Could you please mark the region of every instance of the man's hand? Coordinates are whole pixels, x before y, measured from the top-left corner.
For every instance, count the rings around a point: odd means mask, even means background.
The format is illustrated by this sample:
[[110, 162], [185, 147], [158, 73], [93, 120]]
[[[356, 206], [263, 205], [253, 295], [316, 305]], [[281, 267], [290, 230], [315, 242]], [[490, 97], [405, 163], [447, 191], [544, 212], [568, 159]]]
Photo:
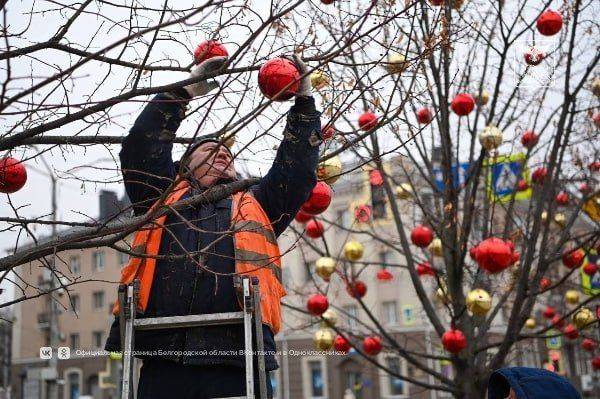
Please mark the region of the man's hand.
[[303, 76], [300, 82], [300, 84], [296, 94], [297, 97], [312, 97], [311, 89], [310, 74], [308, 74], [309, 69], [307, 65], [302, 61], [298, 54], [293, 53], [292, 60], [294, 62], [300, 73]]
[[[214, 57], [204, 61], [192, 70], [189, 78], [192, 78], [219, 70], [225, 63], [227, 61], [227, 57], [224, 56], [220, 57]], [[191, 97], [195, 97], [205, 95], [220, 86], [216, 81], [211, 79], [210, 81], [204, 80], [184, 87]]]

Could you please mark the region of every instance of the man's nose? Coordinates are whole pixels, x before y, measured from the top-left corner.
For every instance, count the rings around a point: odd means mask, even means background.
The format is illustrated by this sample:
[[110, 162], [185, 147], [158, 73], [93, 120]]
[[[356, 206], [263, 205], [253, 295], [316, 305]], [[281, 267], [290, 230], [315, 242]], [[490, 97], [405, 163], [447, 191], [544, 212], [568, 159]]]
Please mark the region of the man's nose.
[[231, 157], [228, 151], [222, 146], [221, 146], [218, 151], [217, 155], [219, 158], [223, 158], [227, 160], [231, 160]]

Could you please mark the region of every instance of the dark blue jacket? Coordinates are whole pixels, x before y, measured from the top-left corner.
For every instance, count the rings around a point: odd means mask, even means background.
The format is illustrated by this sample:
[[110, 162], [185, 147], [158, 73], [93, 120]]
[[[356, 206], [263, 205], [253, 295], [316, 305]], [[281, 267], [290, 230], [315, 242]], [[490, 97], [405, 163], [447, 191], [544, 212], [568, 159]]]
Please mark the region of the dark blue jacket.
[[504, 399], [509, 395], [510, 387], [514, 390], [518, 399], [582, 399], [579, 394], [567, 379], [555, 373], [542, 369], [522, 367], [512, 367], [496, 370], [490, 377], [488, 388], [488, 399]]
[[[230, 229], [231, 211], [231, 198], [212, 204], [197, 205], [168, 216], [159, 253], [175, 255], [173, 259], [158, 260], [147, 310], [142, 317], [153, 317], [238, 311], [239, 307], [236, 297], [232, 276], [215, 275], [198, 268], [192, 261], [174, 258], [212, 245], [204, 259], [204, 267], [223, 273], [235, 273], [233, 240], [231, 235], [222, 233]], [[277, 237], [285, 230], [316, 183], [316, 168], [318, 160], [318, 147], [321, 141], [320, 113], [316, 111], [313, 98], [298, 98], [288, 114], [284, 136], [271, 169], [251, 190], [272, 222]], [[135, 214], [144, 214], [176, 176], [177, 171], [171, 155], [175, 133], [185, 115], [186, 101], [173, 101], [171, 94], [159, 94], [145, 107], [123, 143], [120, 156], [126, 191], [134, 207]], [[218, 354], [218, 351], [239, 351], [243, 349], [243, 329], [241, 325], [137, 332], [135, 338], [135, 350], [151, 353], [163, 352], [159, 357], [197, 365], [229, 364], [244, 367], [243, 355]], [[112, 326], [105, 348], [111, 351], [120, 349], [118, 318]], [[265, 324], [263, 330], [265, 351], [275, 351], [274, 336]], [[267, 369], [272, 370], [278, 367], [274, 355], [265, 357]], [[193, 185], [185, 197], [196, 194], [204, 189]], [[193, 224], [196, 228], [190, 228], [188, 222]]]

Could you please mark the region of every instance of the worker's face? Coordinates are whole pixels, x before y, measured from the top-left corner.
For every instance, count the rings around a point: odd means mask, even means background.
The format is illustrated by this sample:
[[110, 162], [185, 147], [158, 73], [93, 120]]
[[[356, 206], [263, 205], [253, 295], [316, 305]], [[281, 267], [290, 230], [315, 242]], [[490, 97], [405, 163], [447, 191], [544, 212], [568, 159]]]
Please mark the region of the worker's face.
[[236, 174], [233, 159], [229, 151], [224, 146], [214, 142], [207, 142], [197, 147], [191, 155], [189, 159], [189, 169], [196, 180], [203, 186], [210, 186], [216, 182], [219, 178], [235, 178]]

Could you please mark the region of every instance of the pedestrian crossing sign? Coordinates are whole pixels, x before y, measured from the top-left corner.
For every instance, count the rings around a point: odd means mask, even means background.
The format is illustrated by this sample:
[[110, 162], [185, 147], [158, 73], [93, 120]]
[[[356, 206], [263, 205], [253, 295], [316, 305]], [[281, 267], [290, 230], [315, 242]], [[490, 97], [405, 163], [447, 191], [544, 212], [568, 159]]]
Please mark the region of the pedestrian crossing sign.
[[[491, 159], [486, 160], [484, 164], [488, 171], [486, 181], [486, 190], [490, 199], [500, 202], [509, 202], [514, 195], [515, 200], [522, 200], [529, 199], [533, 193], [530, 187], [530, 180], [529, 171], [525, 164], [526, 156], [522, 152], [517, 154], [496, 156]], [[520, 191], [517, 190], [518, 182], [523, 179], [528, 183], [528, 187], [524, 190]]]

